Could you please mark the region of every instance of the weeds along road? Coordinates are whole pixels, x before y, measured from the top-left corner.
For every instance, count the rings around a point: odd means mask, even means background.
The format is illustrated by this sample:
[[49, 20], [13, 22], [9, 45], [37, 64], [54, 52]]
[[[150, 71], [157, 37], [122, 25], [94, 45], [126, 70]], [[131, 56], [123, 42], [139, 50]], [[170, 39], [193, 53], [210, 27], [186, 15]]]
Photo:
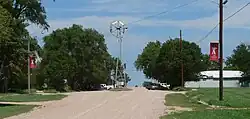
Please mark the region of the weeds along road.
[[164, 101], [164, 97], [167, 92], [163, 91], [150, 91], [143, 88], [133, 88], [133, 91], [129, 91], [117, 92], [109, 91], [87, 92], [79, 92], [70, 94], [68, 97], [62, 100], [49, 103], [44, 103], [44, 106], [27, 113], [16, 116], [10, 117], [7, 119], [158, 119], [164, 112], [165, 108]]

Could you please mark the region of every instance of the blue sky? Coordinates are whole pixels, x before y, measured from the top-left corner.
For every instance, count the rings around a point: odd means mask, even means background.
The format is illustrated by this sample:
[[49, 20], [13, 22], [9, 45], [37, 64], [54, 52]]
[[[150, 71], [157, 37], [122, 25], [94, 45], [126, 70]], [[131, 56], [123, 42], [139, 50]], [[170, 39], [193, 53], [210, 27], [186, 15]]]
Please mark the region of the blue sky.
[[[32, 35], [40, 38], [39, 44], [43, 46], [42, 37], [45, 35], [58, 28], [68, 27], [74, 24], [78, 24], [83, 25], [84, 28], [94, 28], [105, 35], [106, 42], [110, 53], [115, 56], [119, 56], [119, 46], [117, 40], [109, 33], [109, 26], [112, 21], [119, 20], [123, 21], [125, 23], [136, 21], [146, 16], [152, 15], [164, 11], [172, 9], [177, 6], [191, 2], [195, 0], [70, 0], [56, 0], [56, 3], [51, 0], [43, 0], [42, 2], [46, 9], [48, 17], [48, 21], [51, 26], [50, 31], [40, 35], [41, 29], [34, 25], [29, 26], [28, 29]], [[182, 29], [183, 33], [183, 39], [186, 40], [196, 42], [206, 35], [217, 23], [218, 17], [218, 5], [210, 0], [198, 0], [198, 1], [190, 5], [180, 8], [168, 13], [164, 14], [132, 24], [128, 24], [128, 31], [125, 33], [123, 43], [123, 59], [127, 64], [127, 71], [132, 79], [129, 85], [141, 84], [145, 79], [142, 73], [136, 71], [133, 64], [136, 59], [138, 54], [141, 53], [147, 42], [152, 41], [159, 40], [163, 42], [168, 40], [169, 36], [174, 38], [179, 36], [179, 30]], [[250, 17], [248, 12], [250, 11], [250, 4], [249, 6], [229, 20], [225, 22], [224, 39], [224, 53], [225, 57], [229, 56], [234, 48], [240, 43], [250, 43]], [[228, 16], [237, 10], [248, 2], [247, 0], [230, 0], [224, 9], [224, 17]], [[218, 39], [218, 28], [203, 41], [198, 43], [201, 48], [203, 53], [209, 53], [209, 42]]]

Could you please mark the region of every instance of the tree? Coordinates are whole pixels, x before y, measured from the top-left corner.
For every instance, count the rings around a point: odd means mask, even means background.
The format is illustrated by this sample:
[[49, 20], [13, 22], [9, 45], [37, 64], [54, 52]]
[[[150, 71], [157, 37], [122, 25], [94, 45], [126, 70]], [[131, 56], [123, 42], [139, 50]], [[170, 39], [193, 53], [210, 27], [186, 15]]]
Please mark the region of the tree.
[[134, 64], [137, 70], [139, 70], [143, 71], [143, 72], [148, 79], [153, 78], [153, 79], [155, 78], [153, 74], [154, 73], [156, 60], [157, 59], [160, 52], [161, 44], [159, 41], [154, 41], [156, 42], [149, 42], [145, 48], [144, 48], [142, 53], [138, 55], [137, 59]]
[[0, 0], [0, 5], [8, 11], [11, 15], [13, 19], [11, 20], [14, 20], [19, 23], [16, 24], [17, 26], [24, 23], [27, 20], [38, 25], [39, 25], [45, 29], [48, 29], [49, 26], [46, 20], [46, 13], [45, 9], [42, 5], [41, 1], [39, 0]]
[[240, 85], [244, 87], [245, 86], [249, 87], [250, 77], [250, 52], [249, 48], [250, 50], [250, 45], [248, 45], [241, 43], [243, 44], [238, 45], [233, 51], [233, 54], [229, 57], [227, 57], [226, 64], [226, 69], [234, 70], [238, 70], [243, 72], [243, 76], [240, 80]]
[[13, 29], [8, 26], [11, 24], [10, 19], [11, 19], [11, 15], [9, 14], [7, 10], [5, 10], [1, 5], [0, 7], [0, 28], [3, 30], [0, 30], [0, 42], [1, 46], [0, 53], [1, 54], [0, 59], [0, 86], [2, 87], [1, 92], [7, 92], [7, 85], [8, 85], [7, 81], [7, 77], [6, 77], [8, 72], [7, 71], [7, 67], [8, 63], [7, 58], [8, 58], [5, 53], [8, 49], [8, 42], [9, 42], [11, 38], [11, 34], [13, 33]]
[[228, 69], [239, 70], [243, 72], [244, 72], [245, 75], [249, 75], [250, 73], [250, 49], [249, 51], [250, 45], [241, 44], [237, 46], [236, 49], [233, 50], [233, 54], [229, 57], [227, 57], [227, 59], [225, 63], [226, 63], [226, 68]]
[[142, 53], [143, 54], [138, 55], [138, 57], [135, 63], [136, 68], [143, 71], [147, 78], [150, 78], [158, 80], [160, 82], [164, 82], [170, 84], [171, 88], [178, 86], [181, 86], [181, 63], [183, 63], [184, 69], [184, 81], [197, 80], [199, 79], [197, 77], [201, 70], [202, 71], [204, 67], [202, 63], [202, 55], [201, 50], [198, 45], [194, 44], [196, 43], [191, 43], [187, 41], [183, 41], [183, 47], [182, 51], [180, 50], [179, 39], [177, 38], [175, 39], [171, 39], [167, 41], [161, 45], [158, 41], [154, 43], [149, 43], [144, 49]]
[[203, 54], [202, 56], [202, 60], [200, 61], [202, 61], [203, 69], [204, 71], [209, 70], [219, 70], [219, 63], [214, 61], [210, 61], [209, 57], [211, 57], [207, 54]]
[[[0, 21], [4, 24], [1, 29], [2, 33], [0, 33], [1, 39], [0, 38], [1, 43], [0, 52], [1, 71], [0, 80], [0, 86], [3, 87], [0, 92], [6, 92], [10, 89], [17, 88], [22, 88], [26, 87], [27, 77], [27, 59], [28, 55], [27, 48], [27, 39], [30, 38], [28, 32], [25, 28], [28, 26], [27, 21], [37, 24], [41, 26], [45, 29], [47, 29], [48, 25], [46, 21], [46, 17], [44, 9], [39, 1], [40, 0], [11, 0], [13, 1], [7, 0], [0, 0], [0, 10], [1, 12], [0, 17]], [[38, 50], [37, 43], [35, 39], [31, 39], [31, 50]]]
[[93, 29], [84, 29], [79, 25], [74, 25], [71, 27], [62, 29], [58, 29], [49, 35], [44, 38], [44, 49], [43, 60], [41, 64], [41, 73], [38, 77], [40, 86], [44, 83], [47, 83], [50, 88], [54, 88], [58, 90], [64, 90], [65, 84], [63, 79], [67, 79], [67, 84], [74, 90], [91, 90], [94, 85], [102, 83], [106, 83], [111, 77], [111, 72], [114, 68], [115, 64], [114, 57], [113, 59], [107, 50], [107, 45], [106, 47], [104, 36]]
[[201, 60], [202, 56], [201, 50], [197, 44], [188, 42], [184, 40], [182, 42], [183, 46], [182, 47], [182, 51], [180, 51], [179, 40], [178, 38], [175, 39], [166, 41], [162, 46], [160, 53], [156, 62], [158, 71], [158, 78], [160, 81], [169, 83], [171, 87], [180, 86], [181, 84], [181, 70], [180, 72], [181, 67], [181, 63], [183, 63], [184, 71], [184, 81], [187, 81], [198, 80], [197, 76], [200, 72], [202, 69], [202, 64]]

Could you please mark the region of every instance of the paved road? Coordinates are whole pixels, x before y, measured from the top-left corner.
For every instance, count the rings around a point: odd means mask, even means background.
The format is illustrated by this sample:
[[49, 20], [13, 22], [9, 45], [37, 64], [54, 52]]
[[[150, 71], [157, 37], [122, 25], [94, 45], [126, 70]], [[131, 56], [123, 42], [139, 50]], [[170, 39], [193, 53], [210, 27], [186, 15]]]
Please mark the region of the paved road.
[[158, 119], [163, 114], [165, 109], [164, 102], [164, 95], [168, 92], [158, 91], [149, 91], [143, 88], [134, 88], [134, 91], [114, 92], [105, 91], [95, 92], [83, 92], [73, 93], [68, 97], [62, 100], [48, 103], [44, 103], [44, 107], [35, 110], [29, 113], [23, 114], [16, 116], [8, 118], [9, 119]]

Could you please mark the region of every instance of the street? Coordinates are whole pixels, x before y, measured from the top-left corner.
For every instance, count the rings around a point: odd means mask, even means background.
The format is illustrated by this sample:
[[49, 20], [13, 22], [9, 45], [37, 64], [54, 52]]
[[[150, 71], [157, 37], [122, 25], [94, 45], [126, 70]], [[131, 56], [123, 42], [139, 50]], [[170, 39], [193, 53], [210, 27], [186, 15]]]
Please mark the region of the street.
[[79, 92], [71, 93], [68, 97], [63, 99], [63, 100], [46, 103], [42, 104], [43, 106], [32, 111], [31, 112], [7, 118], [8, 119], [159, 119], [159, 116], [163, 115], [165, 110], [164, 99], [165, 95], [169, 92], [163, 91], [150, 91], [143, 88], [138, 87], [133, 89], [133, 91], [116, 92], [108, 91], [86, 92]]

